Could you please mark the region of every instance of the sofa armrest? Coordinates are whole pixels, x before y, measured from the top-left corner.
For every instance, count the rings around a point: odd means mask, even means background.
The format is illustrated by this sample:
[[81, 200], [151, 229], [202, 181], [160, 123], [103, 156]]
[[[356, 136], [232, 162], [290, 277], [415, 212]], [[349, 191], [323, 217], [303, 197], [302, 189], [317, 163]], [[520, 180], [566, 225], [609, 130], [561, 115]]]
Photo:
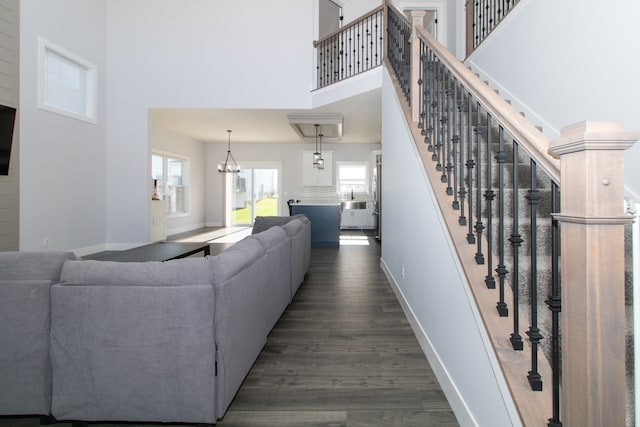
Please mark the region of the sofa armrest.
[[254, 239], [245, 238], [218, 255], [209, 258], [213, 274], [216, 303], [215, 314], [216, 342], [218, 372], [216, 396], [216, 416], [221, 419], [266, 342], [271, 316], [268, 301], [272, 298], [268, 280], [268, 259], [260, 243]]

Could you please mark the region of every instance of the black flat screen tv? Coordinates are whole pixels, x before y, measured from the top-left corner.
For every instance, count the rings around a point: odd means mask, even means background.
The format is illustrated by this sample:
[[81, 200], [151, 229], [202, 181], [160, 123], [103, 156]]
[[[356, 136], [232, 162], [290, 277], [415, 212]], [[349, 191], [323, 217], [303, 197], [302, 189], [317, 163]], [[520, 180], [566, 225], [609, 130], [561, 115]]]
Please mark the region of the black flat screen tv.
[[11, 155], [13, 137], [16, 111], [16, 109], [12, 107], [0, 105], [0, 175], [9, 175], [9, 167]]

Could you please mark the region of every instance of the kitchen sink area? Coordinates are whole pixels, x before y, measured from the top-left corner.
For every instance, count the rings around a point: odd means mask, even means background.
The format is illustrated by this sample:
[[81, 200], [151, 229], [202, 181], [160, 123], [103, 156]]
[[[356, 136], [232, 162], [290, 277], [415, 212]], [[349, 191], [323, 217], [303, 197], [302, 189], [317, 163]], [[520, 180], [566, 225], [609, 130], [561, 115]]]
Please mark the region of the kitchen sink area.
[[358, 209], [358, 210], [367, 208], [367, 201], [348, 200], [347, 201], [343, 201], [341, 202], [341, 206], [342, 210], [345, 210]]

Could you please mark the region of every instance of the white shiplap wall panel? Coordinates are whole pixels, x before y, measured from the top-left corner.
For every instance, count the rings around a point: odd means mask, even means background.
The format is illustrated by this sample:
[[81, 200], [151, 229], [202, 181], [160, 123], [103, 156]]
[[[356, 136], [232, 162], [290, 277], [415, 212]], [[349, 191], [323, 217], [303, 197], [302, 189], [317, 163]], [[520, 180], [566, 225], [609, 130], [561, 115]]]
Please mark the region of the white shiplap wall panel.
[[[18, 108], [18, 72], [19, 68], [18, 61], [19, 37], [19, 0], [0, 0], [0, 104]], [[10, 167], [9, 176], [0, 176], [0, 251], [18, 250], [19, 242], [18, 232], [19, 228], [19, 186], [18, 161], [19, 143], [17, 135], [18, 125], [16, 122]]]

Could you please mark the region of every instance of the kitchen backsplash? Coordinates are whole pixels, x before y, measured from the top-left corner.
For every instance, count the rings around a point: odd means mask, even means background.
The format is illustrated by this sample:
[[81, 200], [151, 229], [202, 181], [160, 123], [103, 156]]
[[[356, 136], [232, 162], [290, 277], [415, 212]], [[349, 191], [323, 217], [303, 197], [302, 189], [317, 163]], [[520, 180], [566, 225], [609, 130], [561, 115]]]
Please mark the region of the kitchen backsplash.
[[[352, 195], [337, 195], [335, 186], [305, 186], [304, 189], [303, 200], [308, 201], [314, 201], [330, 203], [336, 203], [345, 200], [350, 199]], [[371, 195], [367, 193], [354, 193], [354, 200], [370, 201], [372, 200]]]

